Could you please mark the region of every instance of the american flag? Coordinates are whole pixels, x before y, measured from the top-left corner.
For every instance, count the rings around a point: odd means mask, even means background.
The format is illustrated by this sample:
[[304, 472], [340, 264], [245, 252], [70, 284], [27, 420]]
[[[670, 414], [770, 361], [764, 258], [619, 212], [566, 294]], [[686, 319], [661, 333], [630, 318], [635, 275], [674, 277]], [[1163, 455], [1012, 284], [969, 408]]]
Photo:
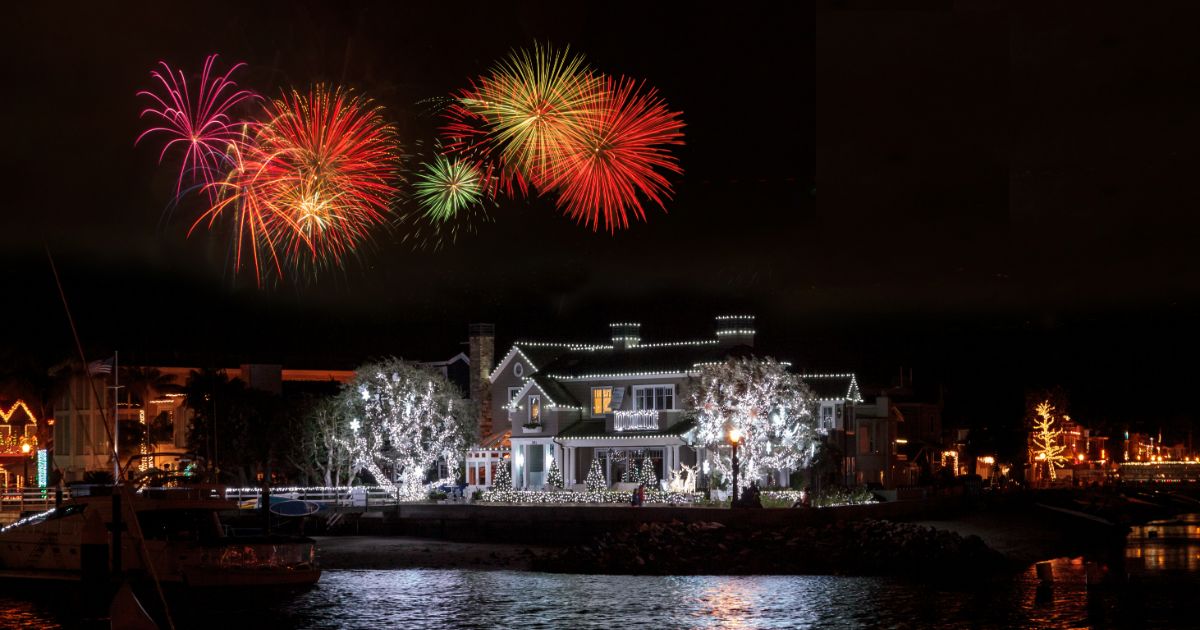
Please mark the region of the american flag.
[[105, 374], [111, 374], [112, 372], [114, 361], [114, 357], [109, 357], [111, 358], [94, 361], [88, 364], [88, 375]]

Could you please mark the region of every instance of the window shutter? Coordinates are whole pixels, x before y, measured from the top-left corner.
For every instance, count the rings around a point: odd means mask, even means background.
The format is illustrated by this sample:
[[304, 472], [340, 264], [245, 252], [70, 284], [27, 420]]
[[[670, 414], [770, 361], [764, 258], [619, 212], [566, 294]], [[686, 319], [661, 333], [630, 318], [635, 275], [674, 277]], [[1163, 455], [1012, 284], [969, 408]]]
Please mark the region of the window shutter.
[[609, 411], [615, 411], [620, 409], [623, 401], [623, 396], [625, 391], [625, 387], [614, 387], [612, 393]]

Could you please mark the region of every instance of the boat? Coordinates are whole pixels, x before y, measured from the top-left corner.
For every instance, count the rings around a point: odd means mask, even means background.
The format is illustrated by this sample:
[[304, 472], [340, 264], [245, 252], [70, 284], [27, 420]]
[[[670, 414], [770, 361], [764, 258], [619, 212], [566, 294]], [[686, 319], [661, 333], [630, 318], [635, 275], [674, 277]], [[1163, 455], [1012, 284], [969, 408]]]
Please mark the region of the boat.
[[[86, 495], [74, 492], [71, 499], [52, 509], [27, 516], [0, 530], [0, 579], [7, 578], [76, 581], [122, 572], [129, 577], [143, 577], [167, 585], [174, 584], [201, 587], [302, 586], [315, 584], [320, 576], [314, 539], [304, 537], [276, 535], [228, 536], [220, 520], [220, 512], [237, 509], [236, 502], [223, 500], [220, 490], [210, 487], [143, 488], [137, 491], [127, 486], [92, 487]], [[116, 545], [112, 544], [114, 505], [119, 505], [121, 535]], [[121, 551], [115, 563], [113, 548]]]

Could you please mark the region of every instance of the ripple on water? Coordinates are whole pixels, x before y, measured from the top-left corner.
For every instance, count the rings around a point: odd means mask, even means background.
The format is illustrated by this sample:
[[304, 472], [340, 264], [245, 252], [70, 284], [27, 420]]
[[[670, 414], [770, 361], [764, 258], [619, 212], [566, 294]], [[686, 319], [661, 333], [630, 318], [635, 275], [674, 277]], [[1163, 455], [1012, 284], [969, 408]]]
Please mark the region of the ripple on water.
[[[1087, 590], [1083, 560], [1055, 560], [1055, 585], [1041, 593], [1033, 567], [1015, 578], [989, 581], [973, 576], [960, 576], [951, 588], [916, 584], [889, 578], [819, 576], [601, 576], [492, 571], [415, 569], [411, 570], [327, 571], [318, 585], [306, 591], [272, 595], [179, 593], [171, 606], [177, 628], [230, 629], [244, 627], [299, 628], [513, 628], [517, 630], [611, 628], [821, 628], [891, 628], [1022, 627], [1061, 628], [1103, 624], [1172, 627], [1169, 602], [1159, 607], [1154, 598], [1173, 598], [1174, 588]], [[37, 598], [27, 601], [0, 597], [0, 619], [4, 627], [57, 627], [77, 623], [61, 600]], [[1172, 577], [1168, 583], [1195, 586], [1196, 575]]]

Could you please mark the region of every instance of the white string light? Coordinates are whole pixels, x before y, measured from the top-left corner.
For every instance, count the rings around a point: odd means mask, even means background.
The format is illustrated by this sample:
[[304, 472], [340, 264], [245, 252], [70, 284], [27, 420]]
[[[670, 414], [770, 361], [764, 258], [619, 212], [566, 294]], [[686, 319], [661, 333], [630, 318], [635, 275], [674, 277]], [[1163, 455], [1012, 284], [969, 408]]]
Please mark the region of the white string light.
[[[497, 503], [543, 504], [630, 504], [632, 496], [632, 491], [611, 491], [607, 490], [580, 492], [562, 491], [497, 490], [488, 490], [481, 493], [480, 502]], [[666, 492], [648, 489], [645, 493], [645, 502], [652, 504], [683, 505], [697, 503], [701, 497], [698, 493]]]

